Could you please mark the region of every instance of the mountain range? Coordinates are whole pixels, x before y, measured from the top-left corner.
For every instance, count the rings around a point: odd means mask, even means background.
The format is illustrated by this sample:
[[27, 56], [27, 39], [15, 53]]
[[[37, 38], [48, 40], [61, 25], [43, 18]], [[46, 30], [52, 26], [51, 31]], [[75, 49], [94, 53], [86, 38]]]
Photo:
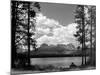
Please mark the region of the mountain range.
[[[52, 51], [52, 48], [54, 51], [55, 48], [59, 49], [57, 48], [62, 49], [66, 50], [64, 49], [69, 50], [76, 50], [75, 46], [71, 43], [70, 43], [66, 45], [62, 44], [54, 45], [49, 45], [48, 47], [48, 45], [44, 43], [45, 44], [42, 44], [39, 48], [39, 49], [44, 48], [44, 49], [47, 48], [49, 49], [50, 47]], [[53, 49], [53, 48], [54, 48], [54, 49]]]
[[55, 46], [56, 45], [52, 45], [48, 46], [47, 44], [42, 44], [38, 49], [37, 47], [37, 51], [35, 52], [33, 51], [30, 53], [35, 54], [33, 53], [38, 54], [69, 54], [76, 51], [76, 49], [74, 45], [70, 43], [70, 44], [65, 45], [63, 44], [59, 44]]

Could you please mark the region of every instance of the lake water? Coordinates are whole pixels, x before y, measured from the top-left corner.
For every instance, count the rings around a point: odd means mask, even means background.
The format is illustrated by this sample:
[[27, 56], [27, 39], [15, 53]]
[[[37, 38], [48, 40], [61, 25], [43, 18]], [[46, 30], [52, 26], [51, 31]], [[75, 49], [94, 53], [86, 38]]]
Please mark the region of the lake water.
[[[69, 67], [69, 66], [73, 61], [75, 65], [80, 66], [82, 62], [82, 57], [55, 57], [53, 58], [32, 58], [31, 61], [31, 65], [53, 65], [59, 67]], [[90, 57], [87, 57], [87, 61], [89, 58]]]

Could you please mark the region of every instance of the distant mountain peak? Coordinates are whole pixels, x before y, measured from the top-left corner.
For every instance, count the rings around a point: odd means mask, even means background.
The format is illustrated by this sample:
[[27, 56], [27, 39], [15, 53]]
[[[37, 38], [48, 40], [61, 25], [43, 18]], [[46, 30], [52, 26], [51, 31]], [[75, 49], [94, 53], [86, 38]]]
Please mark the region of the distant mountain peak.
[[49, 45], [48, 47], [48, 45], [44, 43], [44, 44], [41, 45], [40, 48], [60, 48], [68, 50], [75, 50], [76, 49], [74, 45], [72, 43], [66, 44], [68, 45], [63, 44], [53, 45]]
[[49, 46], [47, 44], [43, 43], [40, 47]]
[[76, 49], [74, 45], [72, 43], [68, 43], [70, 44], [67, 44], [67, 48], [71, 50], [75, 50]]

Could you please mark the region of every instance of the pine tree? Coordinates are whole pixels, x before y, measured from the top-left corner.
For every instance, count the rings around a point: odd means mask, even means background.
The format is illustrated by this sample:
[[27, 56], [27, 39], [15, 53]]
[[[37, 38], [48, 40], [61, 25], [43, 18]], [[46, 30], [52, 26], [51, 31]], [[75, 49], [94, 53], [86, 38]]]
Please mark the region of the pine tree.
[[85, 51], [84, 53], [85, 43], [85, 24], [84, 20], [85, 22], [84, 13], [84, 5], [77, 5], [75, 13], [75, 23], [77, 23], [79, 25], [76, 27], [78, 31], [77, 30], [76, 34], [73, 35], [76, 37], [77, 37], [77, 41], [79, 41], [82, 46], [82, 65], [84, 65], [84, 55]]
[[[18, 52], [19, 53], [27, 52], [28, 60], [28, 65], [30, 65], [30, 51], [31, 49], [34, 50], [32, 49], [36, 50], [36, 43], [35, 38], [33, 38], [31, 37], [35, 35], [35, 22], [34, 18], [36, 15], [36, 11], [34, 10], [35, 6], [40, 12], [40, 6], [38, 2], [33, 3], [31, 2], [14, 1], [12, 1], [12, 7], [13, 5], [12, 9], [14, 10], [14, 9], [17, 11], [12, 11], [14, 14], [12, 14], [12, 17], [15, 15], [17, 17], [12, 18], [12, 34], [13, 35], [12, 37], [12, 41], [13, 43], [11, 44], [15, 46], [11, 46], [15, 48], [13, 49], [12, 50], [12, 57], [17, 56], [18, 56]], [[12, 64], [14, 64], [14, 60], [13, 59], [15, 58], [12, 58], [12, 62], [13, 60]], [[14, 19], [14, 24], [13, 22]], [[14, 31], [13, 29], [14, 27]], [[17, 7], [14, 7], [15, 6]]]
[[94, 6], [88, 6], [88, 10], [89, 18], [88, 22], [87, 22], [90, 27], [90, 50], [91, 48], [90, 57], [90, 63], [91, 65], [95, 65], [96, 64], [96, 60], [95, 62], [96, 58], [95, 59], [96, 55], [95, 56], [96, 52], [95, 49], [96, 51], [96, 7]]
[[[95, 32], [96, 28], [96, 11], [95, 13], [96, 9], [95, 6], [90, 6], [86, 5], [82, 6], [84, 5], [78, 5], [76, 9], [75, 16], [75, 22], [78, 24], [77, 29], [76, 35], [75, 33], [74, 36], [77, 37], [77, 39], [80, 43], [81, 45], [82, 43], [82, 52], [84, 55], [84, 57], [82, 57], [82, 64], [85, 63], [86, 65], [86, 56], [87, 52], [86, 54], [87, 51], [86, 50], [90, 48], [91, 48], [91, 53], [90, 51], [91, 55], [90, 53], [91, 60], [92, 62], [93, 55], [91, 54], [96, 54], [92, 52], [96, 52], [92, 50], [93, 48], [93, 44], [95, 47], [96, 42], [95, 44], [96, 40], [96, 34], [95, 36], [96, 32], [95, 34], [96, 30]], [[88, 42], [89, 44], [87, 44]], [[89, 42], [90, 40], [90, 43]]]

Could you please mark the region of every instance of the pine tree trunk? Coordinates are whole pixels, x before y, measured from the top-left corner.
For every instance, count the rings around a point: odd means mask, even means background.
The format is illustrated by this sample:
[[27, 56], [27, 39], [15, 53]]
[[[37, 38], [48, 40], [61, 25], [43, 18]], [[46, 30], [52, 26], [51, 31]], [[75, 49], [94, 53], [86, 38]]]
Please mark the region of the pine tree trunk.
[[11, 4], [12, 2], [12, 18], [11, 23], [12, 21], [11, 25], [12, 23], [11, 30], [11, 46], [12, 44], [11, 51], [11, 68], [14, 68], [15, 66], [14, 61], [15, 63], [16, 57], [16, 52], [15, 39], [16, 26], [16, 2], [12, 1]]
[[90, 50], [91, 48], [90, 59], [91, 57], [90, 61], [92, 66], [92, 6], [91, 8], [91, 29], [90, 36], [91, 40], [90, 38], [91, 47]]
[[84, 51], [85, 47], [84, 49], [85, 45], [85, 31], [84, 18], [84, 6], [82, 6], [82, 13], [83, 11], [82, 18], [82, 65], [84, 65], [84, 54], [85, 52]]
[[27, 32], [28, 37], [27, 42], [28, 40], [28, 66], [30, 66], [30, 30], [29, 32], [30, 28], [30, 12], [29, 14], [30, 10], [30, 3], [28, 3], [28, 34]]

